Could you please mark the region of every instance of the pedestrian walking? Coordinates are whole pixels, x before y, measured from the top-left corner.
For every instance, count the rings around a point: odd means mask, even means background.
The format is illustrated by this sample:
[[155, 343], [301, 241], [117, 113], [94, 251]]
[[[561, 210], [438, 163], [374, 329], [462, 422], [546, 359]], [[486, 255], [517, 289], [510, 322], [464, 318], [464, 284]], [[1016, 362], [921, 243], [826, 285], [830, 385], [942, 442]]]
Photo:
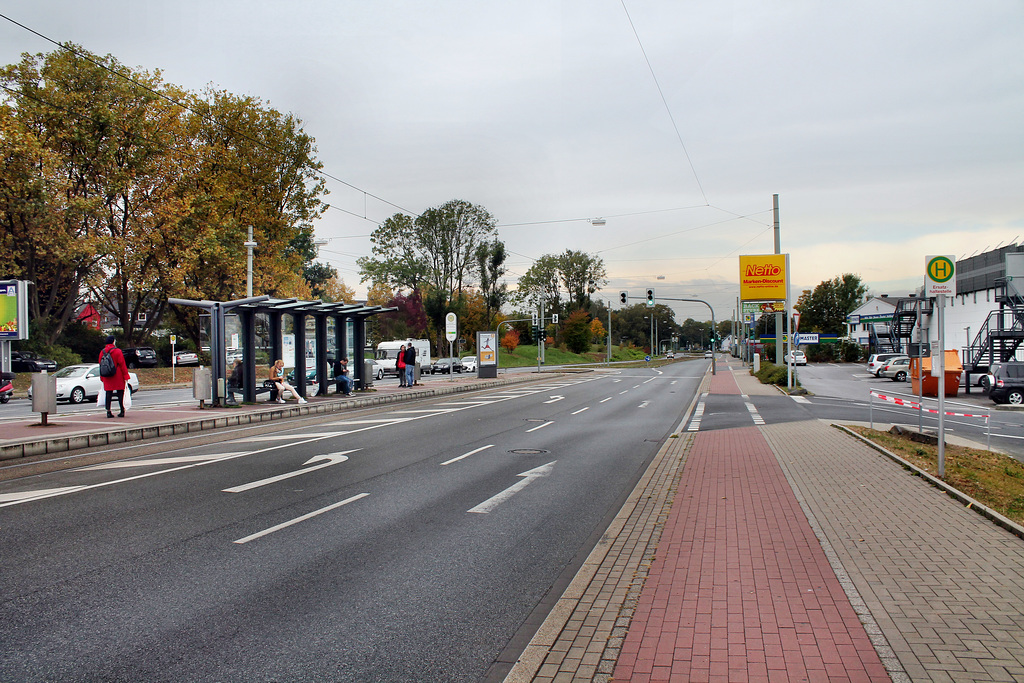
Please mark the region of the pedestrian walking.
[[125, 401], [124, 394], [129, 378], [129, 371], [126, 365], [122, 351], [116, 347], [115, 337], [111, 335], [106, 338], [106, 344], [99, 357], [100, 374], [105, 394], [105, 405], [108, 418], [113, 418], [112, 407], [112, 400], [116, 394], [120, 408], [119, 417], [125, 417]]

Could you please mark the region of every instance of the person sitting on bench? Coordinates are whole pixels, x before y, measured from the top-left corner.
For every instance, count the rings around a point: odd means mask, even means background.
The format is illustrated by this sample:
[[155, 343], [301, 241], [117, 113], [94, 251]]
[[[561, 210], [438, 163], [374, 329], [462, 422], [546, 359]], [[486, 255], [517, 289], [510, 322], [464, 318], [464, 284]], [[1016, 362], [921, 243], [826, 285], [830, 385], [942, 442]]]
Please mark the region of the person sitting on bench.
[[348, 376], [347, 363], [347, 358], [339, 358], [335, 360], [333, 371], [334, 371], [336, 386], [336, 393], [340, 393], [347, 396], [351, 395], [353, 384], [352, 378]]
[[283, 359], [277, 359], [270, 369], [270, 380], [274, 382], [278, 392], [277, 403], [284, 403], [283, 394], [285, 390], [289, 391], [297, 398], [299, 403], [303, 404], [307, 403], [306, 399], [301, 396], [292, 386], [285, 381]]
[[228, 404], [236, 404], [235, 392], [242, 392], [243, 376], [242, 359], [236, 358], [227, 383], [228, 393]]

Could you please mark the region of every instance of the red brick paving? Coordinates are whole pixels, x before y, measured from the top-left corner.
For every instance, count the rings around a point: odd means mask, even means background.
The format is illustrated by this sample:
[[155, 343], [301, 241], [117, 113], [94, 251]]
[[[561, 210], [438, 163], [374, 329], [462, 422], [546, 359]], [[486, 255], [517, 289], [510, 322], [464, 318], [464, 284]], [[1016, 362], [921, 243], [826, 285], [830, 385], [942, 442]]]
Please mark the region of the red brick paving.
[[[613, 675], [615, 681], [721, 681], [729, 683], [767, 681], [890, 681], [884, 667], [832, 569], [771, 449], [756, 427], [698, 433], [686, 464], [677, 494]], [[712, 380], [712, 393], [723, 393], [716, 384], [736, 383], [725, 374]]]

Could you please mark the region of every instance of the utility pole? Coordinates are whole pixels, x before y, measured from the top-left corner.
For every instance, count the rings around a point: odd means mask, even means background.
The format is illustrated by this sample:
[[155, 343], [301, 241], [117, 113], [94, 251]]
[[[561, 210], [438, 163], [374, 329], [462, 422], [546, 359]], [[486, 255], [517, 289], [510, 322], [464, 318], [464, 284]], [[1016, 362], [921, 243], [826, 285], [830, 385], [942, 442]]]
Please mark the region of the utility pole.
[[[782, 341], [783, 319], [784, 315], [788, 317], [788, 310], [784, 312], [775, 312], [776, 357], [775, 361], [776, 365], [781, 365], [783, 361], [783, 345]], [[774, 243], [775, 254], [781, 254], [780, 220], [779, 215], [779, 195], [774, 193], [773, 198]]]

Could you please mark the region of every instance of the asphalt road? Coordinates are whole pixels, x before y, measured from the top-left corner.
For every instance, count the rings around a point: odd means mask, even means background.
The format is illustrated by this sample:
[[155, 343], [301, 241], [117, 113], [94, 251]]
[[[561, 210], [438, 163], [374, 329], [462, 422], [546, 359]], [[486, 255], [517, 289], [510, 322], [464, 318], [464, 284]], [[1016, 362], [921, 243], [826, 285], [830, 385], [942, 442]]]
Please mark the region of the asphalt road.
[[0, 483], [0, 623], [0, 681], [475, 681], [500, 672], [513, 659], [545, 609], [586, 556], [666, 437], [676, 428], [709, 363], [697, 360], [659, 368], [587, 373], [568, 378], [363, 412], [225, 442]]

